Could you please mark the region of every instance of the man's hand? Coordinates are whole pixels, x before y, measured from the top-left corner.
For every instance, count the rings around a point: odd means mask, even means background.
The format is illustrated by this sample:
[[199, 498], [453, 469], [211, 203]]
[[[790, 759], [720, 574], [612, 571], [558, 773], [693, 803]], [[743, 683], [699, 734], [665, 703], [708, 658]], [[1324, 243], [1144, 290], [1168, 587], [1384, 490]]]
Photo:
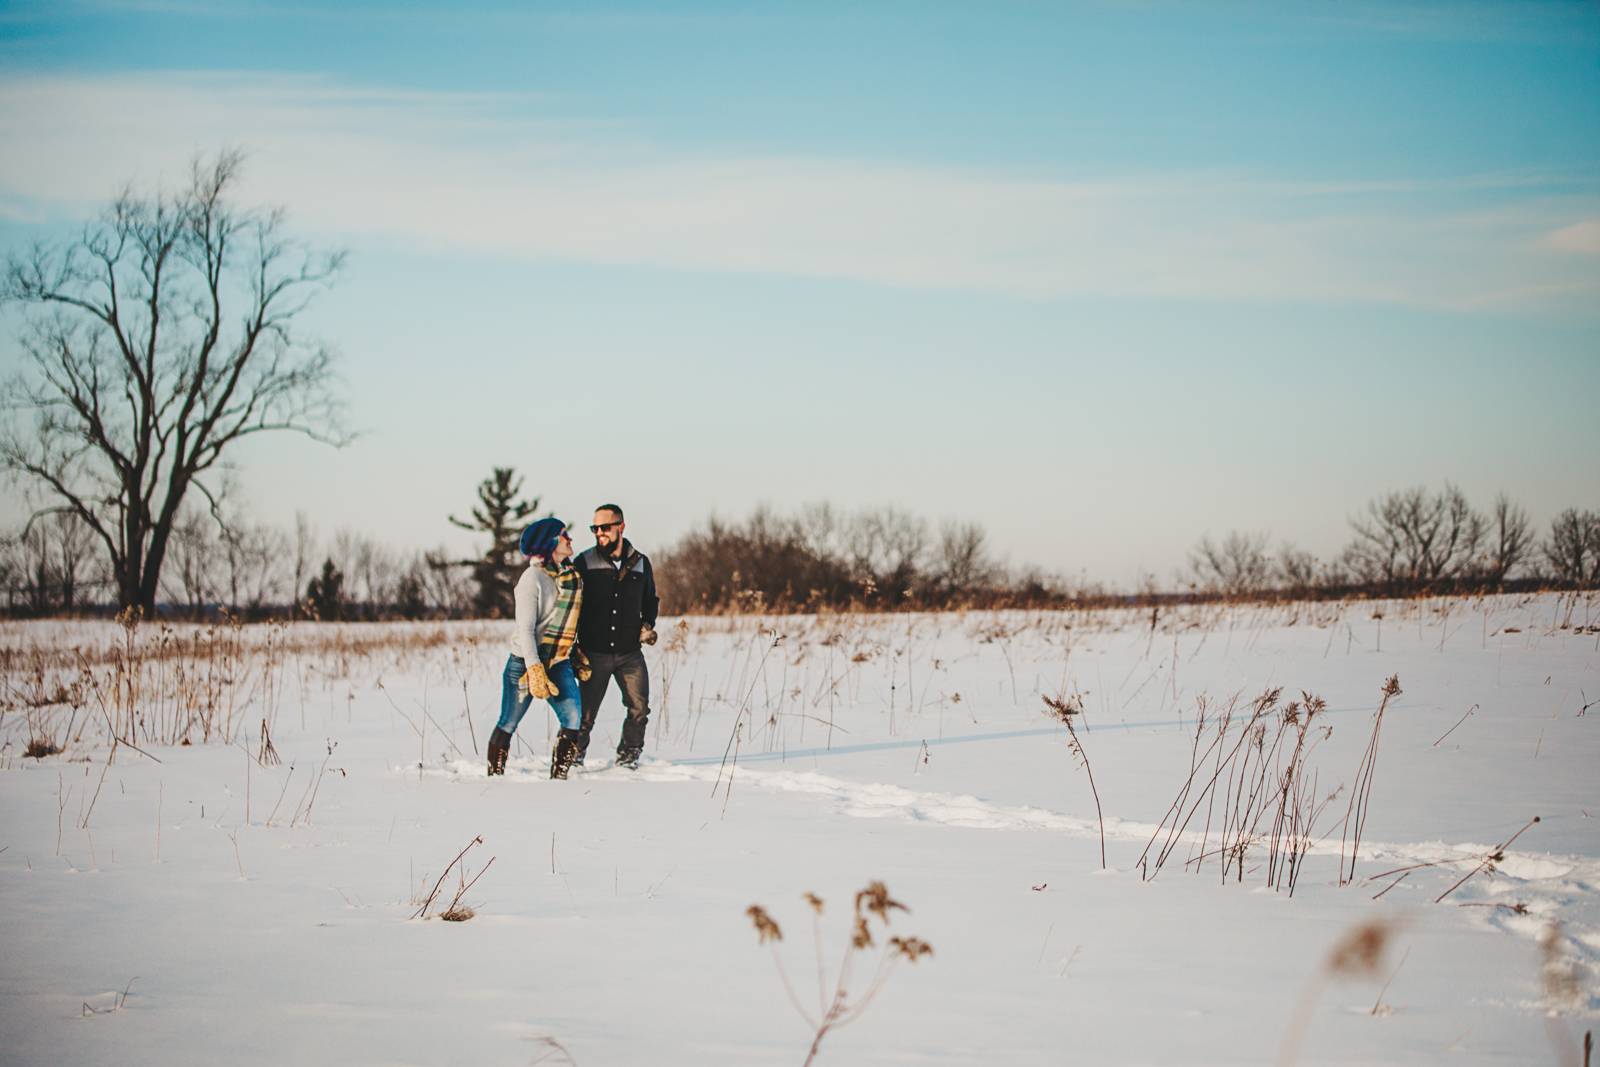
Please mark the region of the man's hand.
[[641, 626], [640, 637], [641, 644], [646, 645], [654, 645], [657, 641], [657, 634], [655, 630], [652, 626], [646, 624]]
[[574, 647], [570, 656], [577, 679], [581, 682], [587, 682], [592, 676], [592, 666], [586, 654], [581, 649]]

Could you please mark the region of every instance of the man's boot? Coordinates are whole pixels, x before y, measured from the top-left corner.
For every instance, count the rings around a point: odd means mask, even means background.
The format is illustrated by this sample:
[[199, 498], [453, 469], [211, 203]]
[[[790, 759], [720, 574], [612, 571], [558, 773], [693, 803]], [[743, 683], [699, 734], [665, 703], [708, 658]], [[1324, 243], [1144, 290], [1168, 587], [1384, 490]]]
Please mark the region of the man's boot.
[[511, 739], [511, 735], [497, 728], [493, 732], [489, 740], [487, 752], [488, 765], [487, 772], [489, 776], [503, 775], [507, 764]]
[[578, 751], [577, 730], [561, 729], [552, 757], [550, 775], [552, 779], [567, 779], [571, 767], [576, 759]]
[[641, 715], [631, 711], [624, 719], [621, 738], [617, 752], [616, 766], [628, 769], [637, 769], [644, 745], [649, 710], [647, 707]]

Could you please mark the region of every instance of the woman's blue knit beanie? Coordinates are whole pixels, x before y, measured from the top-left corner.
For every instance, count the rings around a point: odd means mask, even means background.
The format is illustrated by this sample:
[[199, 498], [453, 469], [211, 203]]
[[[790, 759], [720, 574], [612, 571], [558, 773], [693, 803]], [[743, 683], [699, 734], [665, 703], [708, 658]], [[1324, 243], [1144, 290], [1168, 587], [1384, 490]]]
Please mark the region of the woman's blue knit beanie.
[[536, 521], [525, 528], [519, 540], [519, 549], [524, 556], [537, 556], [547, 558], [557, 545], [561, 534], [567, 529], [567, 525], [557, 518], [547, 517]]

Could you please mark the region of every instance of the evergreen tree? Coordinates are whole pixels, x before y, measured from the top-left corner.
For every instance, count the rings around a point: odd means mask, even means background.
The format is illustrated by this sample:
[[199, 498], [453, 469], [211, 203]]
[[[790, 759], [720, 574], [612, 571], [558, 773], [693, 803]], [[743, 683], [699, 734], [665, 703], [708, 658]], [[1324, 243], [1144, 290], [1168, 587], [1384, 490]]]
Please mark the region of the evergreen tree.
[[469, 566], [478, 591], [474, 599], [474, 608], [481, 617], [497, 618], [510, 616], [514, 610], [513, 591], [519, 572], [518, 543], [522, 530], [539, 506], [539, 497], [518, 501], [524, 483], [512, 468], [497, 468], [476, 487], [479, 503], [472, 511], [472, 521], [465, 521], [450, 515], [449, 521], [461, 529], [489, 534], [490, 542], [483, 556], [477, 560], [459, 561], [459, 565]]
[[320, 575], [312, 578], [307, 587], [306, 598], [308, 609], [314, 618], [325, 621], [339, 620], [343, 614], [343, 576], [330, 557], [325, 561]]

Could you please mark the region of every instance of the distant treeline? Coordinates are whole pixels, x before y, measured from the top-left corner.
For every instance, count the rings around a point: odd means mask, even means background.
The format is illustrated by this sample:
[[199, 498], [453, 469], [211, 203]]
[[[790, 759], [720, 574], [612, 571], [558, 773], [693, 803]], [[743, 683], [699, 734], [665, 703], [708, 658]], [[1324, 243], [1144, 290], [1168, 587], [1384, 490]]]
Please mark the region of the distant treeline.
[[[289, 532], [263, 523], [217, 522], [209, 515], [194, 515], [176, 526], [161, 580], [160, 612], [192, 618], [231, 616], [248, 621], [276, 618], [351, 620], [472, 618], [475, 588], [464, 568], [443, 561], [443, 552], [400, 551], [348, 529], [323, 538], [302, 515]], [[117, 586], [86, 527], [71, 514], [53, 514], [39, 519], [23, 532], [0, 538], [0, 609], [19, 618], [64, 614], [113, 614], [117, 609]]]
[[1523, 509], [1502, 492], [1485, 512], [1474, 508], [1459, 489], [1448, 483], [1438, 492], [1419, 487], [1389, 493], [1371, 500], [1361, 514], [1350, 520], [1351, 538], [1340, 554], [1323, 561], [1287, 542], [1272, 550], [1268, 533], [1233, 531], [1216, 540], [1204, 536], [1190, 554], [1190, 576], [1197, 591], [1223, 596], [1409, 595], [1545, 588], [1600, 589], [1600, 511], [1567, 508], [1556, 516], [1541, 538]]
[[844, 515], [826, 504], [813, 504], [787, 516], [762, 507], [740, 522], [713, 518], [658, 554], [655, 569], [665, 608], [677, 612], [846, 609], [887, 610], [1056, 603], [1073, 595], [1056, 579], [1038, 570], [1012, 573], [992, 559], [984, 529], [974, 522], [946, 522], [934, 528], [925, 520], [890, 507]]
[[1188, 570], [1165, 587], [1150, 579], [1138, 591], [1118, 592], [1096, 584], [1075, 584], [1037, 569], [1011, 570], [992, 557], [983, 528], [967, 521], [932, 527], [924, 520], [890, 509], [843, 516], [826, 505], [812, 505], [788, 516], [763, 508], [739, 522], [712, 520], [661, 554], [656, 570], [672, 611], [948, 609], [967, 607], [1047, 607], [1149, 604], [1207, 599], [1320, 598], [1515, 591], [1543, 588], [1600, 588], [1600, 512], [1568, 509], [1557, 516], [1541, 539], [1523, 510], [1501, 494], [1487, 511], [1476, 511], [1454, 485], [1438, 491], [1413, 488], [1375, 498], [1351, 524], [1352, 538], [1340, 554], [1325, 561], [1286, 542], [1273, 550], [1269, 534], [1232, 531], [1218, 539], [1203, 537], [1191, 553]]
[[[1324, 560], [1260, 531], [1201, 537], [1183, 573], [1164, 585], [1150, 578], [1132, 591], [1067, 580], [1037, 568], [1010, 568], [997, 559], [980, 524], [968, 521], [932, 522], [891, 507], [849, 514], [819, 503], [785, 514], [763, 507], [741, 520], [710, 519], [672, 545], [641, 545], [652, 555], [666, 613], [1086, 607], [1220, 599], [1321, 598], [1600, 588], [1600, 511], [1566, 508], [1542, 531], [1503, 493], [1482, 512], [1449, 484], [1440, 490], [1406, 489], [1375, 498], [1350, 523], [1351, 539], [1339, 554]], [[508, 467], [482, 482], [472, 521], [450, 520], [487, 537], [481, 556], [451, 560], [444, 551], [396, 551], [356, 532], [342, 531], [325, 540], [299, 515], [292, 531], [196, 514], [178, 525], [162, 580], [162, 611], [199, 618], [434, 619], [510, 616], [510, 588], [521, 568], [515, 536], [539, 502], [519, 499], [520, 481]], [[0, 541], [0, 609], [13, 616], [112, 612], [117, 590], [86, 529], [70, 514], [53, 514]]]

